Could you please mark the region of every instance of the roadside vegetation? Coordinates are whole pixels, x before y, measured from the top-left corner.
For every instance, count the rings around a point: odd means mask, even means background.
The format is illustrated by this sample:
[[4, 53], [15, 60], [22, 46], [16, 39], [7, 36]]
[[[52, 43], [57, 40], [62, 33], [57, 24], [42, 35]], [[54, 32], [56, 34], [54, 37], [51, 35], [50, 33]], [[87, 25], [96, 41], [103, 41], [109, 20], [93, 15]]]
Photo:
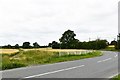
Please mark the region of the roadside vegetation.
[[54, 63], [67, 61], [76, 60], [87, 58], [95, 57], [103, 55], [102, 54], [102, 53], [98, 51], [90, 52], [89, 52], [85, 54], [68, 54], [65, 52], [64, 51], [64, 55], [60, 55], [59, 52], [46, 51], [34, 50], [30, 50], [26, 51], [20, 50], [20, 51], [13, 54], [1, 54], [2, 56], [2, 63], [0, 64], [0, 68], [1, 66], [3, 71], [4, 70], [9, 69], [22, 67], [29, 66], [44, 64], [47, 64]]
[[120, 74], [111, 79], [109, 80], [120, 80]]
[[102, 49], [100, 50], [107, 51], [111, 51], [120, 52], [120, 49], [116, 49], [114, 45], [110, 45], [108, 46], [104, 49]]
[[116, 50], [114, 45], [109, 45], [111, 46], [108, 46], [104, 49], [101, 50], [110, 51], [119, 51], [117, 48]]

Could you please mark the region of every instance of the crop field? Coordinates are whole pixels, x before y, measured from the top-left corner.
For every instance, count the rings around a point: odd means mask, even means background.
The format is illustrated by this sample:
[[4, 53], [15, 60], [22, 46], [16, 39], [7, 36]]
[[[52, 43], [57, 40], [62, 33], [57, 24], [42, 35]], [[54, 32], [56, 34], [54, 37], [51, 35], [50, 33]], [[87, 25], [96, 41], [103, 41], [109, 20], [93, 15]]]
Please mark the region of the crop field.
[[[39, 48], [35, 49], [20, 49], [24, 51], [35, 50], [44, 51], [57, 52], [70, 52], [81, 51], [85, 51], [87, 50], [79, 49], [59, 49], [45, 48]], [[17, 52], [19, 52], [19, 50], [17, 49], [0, 49], [0, 54], [13, 54]]]
[[58, 49], [46, 48], [39, 48], [37, 49], [24, 49], [24, 51], [31, 50], [35, 50], [48, 51], [57, 52], [61, 52], [74, 51], [86, 51], [82, 49]]
[[0, 49], [0, 54], [13, 54], [17, 52], [19, 52], [19, 50], [17, 49]]
[[115, 45], [110, 45], [107, 47], [113, 47], [114, 49]]

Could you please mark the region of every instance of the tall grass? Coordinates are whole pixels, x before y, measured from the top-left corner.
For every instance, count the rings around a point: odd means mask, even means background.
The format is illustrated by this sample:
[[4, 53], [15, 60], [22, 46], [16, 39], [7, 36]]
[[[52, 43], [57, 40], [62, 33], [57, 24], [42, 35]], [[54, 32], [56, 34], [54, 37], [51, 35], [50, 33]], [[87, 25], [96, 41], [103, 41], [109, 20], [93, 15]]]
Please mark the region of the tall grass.
[[59, 52], [44, 51], [36, 50], [32, 50], [28, 51], [21, 51], [14, 54], [8, 55], [2, 55], [2, 68], [3, 70], [8, 69], [16, 68], [20, 67], [29, 66], [43, 64], [53, 63], [66, 61], [75, 60], [87, 58], [99, 56], [103, 55], [100, 53], [102, 52], [92, 52], [85, 54], [67, 54], [60, 56], [59, 57]]

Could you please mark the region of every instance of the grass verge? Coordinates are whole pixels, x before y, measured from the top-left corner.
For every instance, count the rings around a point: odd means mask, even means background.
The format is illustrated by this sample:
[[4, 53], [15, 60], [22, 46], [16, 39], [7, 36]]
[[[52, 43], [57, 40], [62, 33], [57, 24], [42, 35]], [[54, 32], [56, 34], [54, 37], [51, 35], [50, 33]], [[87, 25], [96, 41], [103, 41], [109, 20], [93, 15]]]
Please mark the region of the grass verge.
[[111, 79], [109, 80], [120, 80], [120, 74]]
[[14, 54], [8, 54], [2, 55], [2, 65], [1, 63], [2, 70], [4, 70], [9, 69], [22, 67], [29, 66], [37, 65], [42, 64], [47, 64], [60, 62], [69, 61], [82, 59], [94, 57], [101, 56], [102, 54], [102, 53], [98, 51], [90, 52], [86, 54], [71, 54], [63, 53], [65, 54], [61, 56], [60, 57], [59, 52], [42, 51], [38, 50], [31, 50], [29, 51], [22, 51], [18, 52], [13, 55]]

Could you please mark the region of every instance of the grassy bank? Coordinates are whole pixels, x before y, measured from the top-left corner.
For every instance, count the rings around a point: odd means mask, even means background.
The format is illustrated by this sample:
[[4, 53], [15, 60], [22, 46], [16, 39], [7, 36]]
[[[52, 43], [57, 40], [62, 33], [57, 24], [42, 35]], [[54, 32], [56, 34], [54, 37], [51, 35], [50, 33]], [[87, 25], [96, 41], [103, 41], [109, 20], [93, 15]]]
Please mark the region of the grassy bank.
[[120, 80], [120, 74], [117, 76], [116, 76], [110, 80]]
[[10, 69], [15, 68], [29, 66], [43, 64], [47, 64], [59, 62], [69, 61], [73, 60], [77, 60], [81, 59], [94, 57], [101, 56], [102, 54], [102, 53], [97, 51], [93, 52], [90, 52], [86, 54], [71, 54], [63, 53], [65, 54], [61, 56], [60, 57], [59, 52], [44, 51], [36, 50], [32, 50], [28, 51], [21, 51], [14, 54], [3, 54], [2, 57], [2, 65], [1, 63], [2, 70]]

